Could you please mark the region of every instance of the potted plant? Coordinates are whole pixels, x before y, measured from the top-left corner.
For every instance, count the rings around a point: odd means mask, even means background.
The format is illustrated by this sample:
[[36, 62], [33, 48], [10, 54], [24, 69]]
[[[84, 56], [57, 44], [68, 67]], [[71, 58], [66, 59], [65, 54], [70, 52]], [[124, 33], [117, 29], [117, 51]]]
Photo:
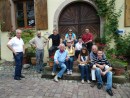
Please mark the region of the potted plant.
[[114, 74], [118, 76], [123, 74], [125, 71], [125, 69], [127, 66], [128, 65], [126, 61], [123, 61], [118, 59], [114, 59], [109, 62], [113, 65], [112, 66]]
[[106, 46], [106, 42], [107, 42], [106, 38], [103, 36], [102, 38], [100, 37], [95, 38], [95, 44], [99, 47], [105, 48], [104, 47]]
[[32, 65], [36, 65], [36, 60], [35, 53], [35, 49], [32, 47], [27, 47], [25, 53], [25, 54], [27, 58], [26, 58], [29, 64], [30, 62]]
[[51, 67], [53, 67], [54, 63], [54, 58], [52, 57], [50, 57], [48, 61], [48, 65]]
[[95, 43], [98, 47], [101, 42], [101, 38], [100, 37], [96, 37], [95, 39]]

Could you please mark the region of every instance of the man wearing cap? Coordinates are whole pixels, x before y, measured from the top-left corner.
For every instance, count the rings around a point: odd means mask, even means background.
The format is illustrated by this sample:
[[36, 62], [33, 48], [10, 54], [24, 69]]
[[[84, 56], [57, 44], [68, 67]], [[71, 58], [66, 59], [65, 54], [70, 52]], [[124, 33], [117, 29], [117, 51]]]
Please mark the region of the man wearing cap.
[[41, 38], [41, 33], [42, 32], [38, 31], [36, 37], [32, 38], [29, 42], [36, 50], [36, 62], [37, 72], [40, 73], [43, 69], [43, 64], [44, 52], [44, 48], [46, 44], [46, 40], [42, 37]]

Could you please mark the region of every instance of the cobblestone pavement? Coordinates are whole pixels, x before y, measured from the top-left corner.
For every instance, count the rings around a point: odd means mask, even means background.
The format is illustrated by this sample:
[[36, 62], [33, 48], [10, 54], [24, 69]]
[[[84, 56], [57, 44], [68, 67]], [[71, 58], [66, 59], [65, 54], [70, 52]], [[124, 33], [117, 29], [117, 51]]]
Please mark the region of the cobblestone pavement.
[[65, 80], [61, 80], [57, 83], [50, 79], [41, 79], [39, 74], [39, 77], [35, 77], [30, 75], [28, 77], [26, 74], [26, 78], [19, 81], [11, 79], [13, 78], [11, 77], [1, 78], [0, 81], [0, 98], [130, 98], [130, 85], [129, 83], [121, 85], [122, 84], [117, 84], [117, 89], [113, 89], [114, 95], [115, 96], [111, 97], [105, 92], [105, 86], [100, 90], [98, 90], [96, 86], [93, 88], [90, 87], [90, 84], [84, 83], [86, 84], [81, 84], [80, 81]]
[[113, 89], [114, 96], [112, 97], [108, 95], [105, 91], [105, 86], [100, 90], [98, 90], [96, 86], [93, 88], [90, 87], [90, 84], [87, 84], [87, 81], [85, 84], [81, 84], [80, 81], [68, 80], [61, 80], [57, 83], [55, 82], [51, 79], [45, 79], [41, 78], [41, 75], [31, 71], [26, 70], [22, 71], [26, 78], [23, 79], [19, 81], [15, 80], [13, 80], [12, 75], [13, 72], [6, 72], [6, 74], [2, 75], [2, 71], [0, 70], [1, 73], [0, 74], [1, 75], [0, 80], [0, 98], [130, 98], [130, 83], [126, 83], [121, 85], [122, 84], [117, 84], [117, 89]]

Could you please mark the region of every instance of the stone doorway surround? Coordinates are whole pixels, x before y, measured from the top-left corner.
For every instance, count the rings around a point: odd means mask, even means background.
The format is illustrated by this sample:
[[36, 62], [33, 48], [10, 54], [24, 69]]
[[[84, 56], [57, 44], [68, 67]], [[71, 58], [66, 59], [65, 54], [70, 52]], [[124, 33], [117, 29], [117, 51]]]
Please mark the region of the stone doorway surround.
[[[86, 2], [91, 5], [97, 10], [97, 7], [96, 6], [92, 1], [88, 0], [65, 0], [57, 9], [54, 15], [53, 24], [53, 28], [59, 29], [58, 28], [58, 23], [60, 15], [63, 9], [68, 5], [74, 2]], [[102, 17], [100, 17], [100, 37], [102, 37], [103, 33], [104, 22], [104, 18]]]

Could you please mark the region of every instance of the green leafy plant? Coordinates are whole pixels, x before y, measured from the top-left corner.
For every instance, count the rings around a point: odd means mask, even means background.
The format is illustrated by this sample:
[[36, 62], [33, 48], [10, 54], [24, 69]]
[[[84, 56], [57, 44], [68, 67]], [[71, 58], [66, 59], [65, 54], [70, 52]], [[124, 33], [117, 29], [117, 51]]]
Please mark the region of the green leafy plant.
[[120, 55], [125, 56], [130, 56], [130, 49], [129, 51], [130, 47], [130, 33], [127, 34], [129, 35], [120, 36], [118, 37], [115, 43], [116, 43], [116, 47], [117, 53], [115, 53], [119, 56], [122, 56]]
[[112, 59], [114, 60], [110, 60], [110, 64], [111, 63], [113, 68], [123, 68], [127, 67], [128, 63], [125, 61], [117, 59]]
[[[121, 13], [121, 7], [118, 12], [116, 11], [115, 6], [115, 1], [117, 0], [92, 0], [98, 8], [98, 15], [102, 17], [103, 19], [104, 17], [104, 23], [105, 21], [104, 27], [104, 31], [103, 36], [105, 40], [105, 44], [106, 42], [107, 44], [111, 41], [110, 37], [114, 38], [116, 41], [116, 37], [118, 36], [116, 32], [118, 28], [118, 18], [120, 17]], [[104, 43], [104, 40], [101, 42]]]
[[[23, 30], [22, 33], [21, 37], [23, 40], [26, 45], [34, 36], [35, 35], [34, 30], [25, 29], [27, 30]], [[11, 38], [15, 36], [16, 35], [16, 31], [12, 30], [11, 32], [8, 32], [8, 37]]]
[[23, 30], [22, 35], [23, 36], [21, 36], [25, 44], [26, 44], [33, 38], [35, 33], [34, 34], [34, 30], [30, 30], [26, 29], [28, 30]]

